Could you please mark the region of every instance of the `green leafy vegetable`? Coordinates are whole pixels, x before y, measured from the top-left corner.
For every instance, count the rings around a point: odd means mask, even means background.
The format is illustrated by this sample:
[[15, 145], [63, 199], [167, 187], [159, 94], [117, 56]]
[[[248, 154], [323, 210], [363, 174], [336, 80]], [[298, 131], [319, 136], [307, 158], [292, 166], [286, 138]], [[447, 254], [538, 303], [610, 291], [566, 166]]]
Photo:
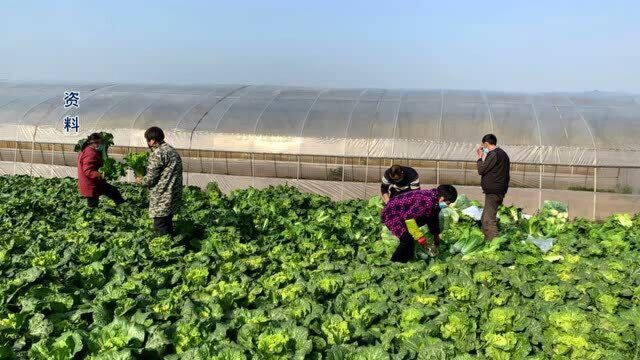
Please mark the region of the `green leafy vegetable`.
[[[100, 132], [101, 142], [103, 146], [101, 152], [102, 157], [104, 162], [103, 166], [98, 170], [103, 176], [106, 180], [117, 180], [125, 175], [125, 167], [123, 164], [108, 156], [108, 151], [109, 147], [114, 145], [113, 139], [113, 135], [109, 133], [104, 132]], [[82, 139], [75, 145], [74, 150], [76, 152], [80, 152], [86, 140], [87, 139]]]
[[[0, 359], [203, 359], [230, 360], [259, 359], [457, 359], [636, 359], [640, 351], [640, 216], [620, 214], [596, 223], [582, 219], [569, 220], [564, 204], [550, 203], [529, 219], [516, 207], [501, 207], [498, 212], [500, 236], [486, 243], [478, 223], [461, 212], [468, 206], [478, 204], [462, 197], [443, 212], [442, 244], [438, 255], [398, 265], [388, 260], [399, 242], [380, 223], [381, 199], [334, 202], [325, 197], [301, 193], [290, 187], [239, 190], [225, 196], [214, 183], [204, 189], [185, 187], [183, 210], [176, 215], [177, 236], [154, 237], [146, 209], [148, 190], [132, 184], [119, 184], [130, 205], [123, 207], [106, 206], [88, 213], [73, 180], [0, 175]], [[555, 238], [548, 252], [525, 240], [529, 237]]]
[[131, 153], [127, 154], [124, 158], [124, 163], [126, 167], [130, 169], [134, 172], [135, 176], [142, 177], [146, 175], [147, 166], [148, 162], [148, 156], [149, 156], [148, 152], [139, 152], [135, 153]]

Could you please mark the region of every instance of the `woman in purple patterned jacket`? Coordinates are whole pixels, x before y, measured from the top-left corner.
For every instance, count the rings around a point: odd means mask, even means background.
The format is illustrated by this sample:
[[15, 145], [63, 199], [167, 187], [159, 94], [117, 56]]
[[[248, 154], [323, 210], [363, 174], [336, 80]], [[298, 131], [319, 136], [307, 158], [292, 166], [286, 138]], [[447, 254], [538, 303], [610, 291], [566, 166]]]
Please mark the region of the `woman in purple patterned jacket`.
[[[431, 253], [435, 253], [439, 244], [439, 220], [438, 216], [441, 209], [446, 207], [457, 199], [457, 191], [452, 185], [441, 185], [437, 188], [429, 190], [416, 190], [398, 195], [390, 200], [383, 209], [381, 216], [383, 222], [394, 236], [399, 238], [400, 242], [391, 259], [395, 262], [406, 262], [414, 258], [414, 241], [416, 241]], [[434, 244], [428, 244], [419, 227], [426, 225], [429, 227], [429, 231], [434, 237]]]

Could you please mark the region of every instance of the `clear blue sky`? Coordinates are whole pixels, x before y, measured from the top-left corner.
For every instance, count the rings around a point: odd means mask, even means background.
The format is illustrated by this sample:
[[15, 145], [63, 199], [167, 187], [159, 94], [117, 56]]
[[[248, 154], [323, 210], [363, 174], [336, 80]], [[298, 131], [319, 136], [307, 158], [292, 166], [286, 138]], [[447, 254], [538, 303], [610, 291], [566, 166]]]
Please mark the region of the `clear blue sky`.
[[0, 79], [43, 81], [89, 81], [163, 83], [221, 83], [297, 85], [327, 87], [439, 88], [550, 91], [622, 91], [640, 93], [640, 0], [532, 1], [349, 1], [345, 0], [305, 1], [34, 1], [6, 1], [0, 13]]

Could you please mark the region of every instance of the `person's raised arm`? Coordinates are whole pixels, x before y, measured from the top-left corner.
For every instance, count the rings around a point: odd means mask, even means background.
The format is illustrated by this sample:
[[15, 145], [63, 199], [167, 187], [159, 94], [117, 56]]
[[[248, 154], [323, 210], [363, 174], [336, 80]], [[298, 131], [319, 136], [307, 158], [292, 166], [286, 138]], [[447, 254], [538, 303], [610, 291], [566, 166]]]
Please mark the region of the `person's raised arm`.
[[477, 160], [477, 165], [478, 173], [481, 177], [482, 176], [486, 174], [496, 165], [497, 161], [497, 157], [494, 152], [490, 152], [483, 161], [481, 158]]

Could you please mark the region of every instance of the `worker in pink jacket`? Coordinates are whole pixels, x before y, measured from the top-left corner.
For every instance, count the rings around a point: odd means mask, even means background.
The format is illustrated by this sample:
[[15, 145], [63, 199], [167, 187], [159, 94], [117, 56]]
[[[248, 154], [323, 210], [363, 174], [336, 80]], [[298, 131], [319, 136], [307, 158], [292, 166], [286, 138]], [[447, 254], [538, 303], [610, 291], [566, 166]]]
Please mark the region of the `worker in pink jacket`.
[[[400, 242], [391, 259], [396, 262], [406, 262], [412, 259], [415, 253], [414, 241], [416, 241], [431, 253], [435, 253], [440, 242], [439, 213], [441, 209], [446, 207], [457, 199], [457, 191], [452, 185], [441, 185], [437, 188], [429, 190], [416, 190], [404, 193], [391, 198], [382, 211], [381, 216], [383, 222], [394, 236], [399, 238]], [[419, 228], [428, 224], [429, 231], [434, 237], [434, 244], [429, 244]]]

